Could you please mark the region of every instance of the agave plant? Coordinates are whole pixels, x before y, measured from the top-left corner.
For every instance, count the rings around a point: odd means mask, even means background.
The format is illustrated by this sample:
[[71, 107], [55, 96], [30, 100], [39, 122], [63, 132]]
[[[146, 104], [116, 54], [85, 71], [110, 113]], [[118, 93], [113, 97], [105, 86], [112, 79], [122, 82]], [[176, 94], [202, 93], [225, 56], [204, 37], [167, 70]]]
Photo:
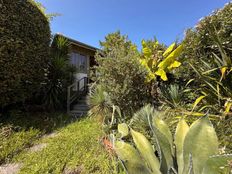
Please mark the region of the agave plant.
[[[157, 114], [155, 117], [148, 118], [151, 129], [156, 143], [154, 147], [144, 135], [128, 127], [125, 123], [118, 126], [119, 132], [122, 136], [120, 137], [131, 135], [133, 139], [134, 146], [121, 140], [115, 141], [114, 148], [118, 156], [122, 161], [128, 174], [218, 174], [222, 173], [227, 174], [231, 173], [231, 168], [232, 154], [219, 155], [218, 144], [218, 139], [215, 131], [208, 117], [204, 116], [193, 123], [190, 127], [183, 118], [180, 120], [177, 126], [174, 138], [173, 139], [172, 134], [167, 125]], [[154, 154], [158, 151], [158, 155]]]

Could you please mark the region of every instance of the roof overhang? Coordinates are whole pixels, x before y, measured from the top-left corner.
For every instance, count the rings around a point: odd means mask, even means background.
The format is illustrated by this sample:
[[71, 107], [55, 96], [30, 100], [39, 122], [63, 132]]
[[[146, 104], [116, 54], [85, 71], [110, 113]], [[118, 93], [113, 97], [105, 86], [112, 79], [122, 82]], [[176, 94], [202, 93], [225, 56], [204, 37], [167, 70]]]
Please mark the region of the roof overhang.
[[54, 37], [61, 36], [69, 40], [71, 44], [84, 48], [95, 52], [99, 50], [100, 50], [100, 49], [89, 45], [76, 40], [70, 38], [61, 34], [57, 33]]

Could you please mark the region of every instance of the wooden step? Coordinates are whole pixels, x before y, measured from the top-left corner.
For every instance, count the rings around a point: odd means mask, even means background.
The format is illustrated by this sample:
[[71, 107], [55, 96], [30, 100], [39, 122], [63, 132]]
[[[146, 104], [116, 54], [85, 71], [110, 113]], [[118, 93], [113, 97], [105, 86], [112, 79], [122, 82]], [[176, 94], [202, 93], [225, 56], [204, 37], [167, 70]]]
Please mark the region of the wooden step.
[[84, 111], [88, 111], [89, 110], [89, 106], [85, 104], [77, 104], [72, 107], [73, 110]]
[[87, 115], [88, 112], [86, 111], [82, 111], [72, 110], [71, 112], [70, 110], [70, 115], [75, 118], [77, 118]]

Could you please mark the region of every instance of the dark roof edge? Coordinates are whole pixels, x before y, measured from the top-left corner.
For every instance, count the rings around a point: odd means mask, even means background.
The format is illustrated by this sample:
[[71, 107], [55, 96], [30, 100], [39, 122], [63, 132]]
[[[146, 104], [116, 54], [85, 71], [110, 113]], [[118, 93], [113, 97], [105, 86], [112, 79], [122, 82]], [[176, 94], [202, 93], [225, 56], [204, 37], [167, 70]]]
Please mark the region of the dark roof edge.
[[66, 36], [62, 35], [64, 34], [57, 33], [53, 36], [55, 37], [58, 36], [62, 36], [69, 40], [71, 43], [72, 44], [77, 45], [84, 48], [94, 51], [100, 50], [100, 49], [89, 45], [78, 41], [70, 38]]

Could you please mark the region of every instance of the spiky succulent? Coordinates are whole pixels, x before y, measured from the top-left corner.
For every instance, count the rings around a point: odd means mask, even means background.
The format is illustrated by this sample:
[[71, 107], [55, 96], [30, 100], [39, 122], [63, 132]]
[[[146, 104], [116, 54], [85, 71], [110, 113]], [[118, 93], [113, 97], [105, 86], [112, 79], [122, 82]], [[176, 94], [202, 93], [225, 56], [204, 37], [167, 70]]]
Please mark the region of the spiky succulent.
[[[128, 173], [129, 174], [227, 174], [231, 173], [230, 164], [232, 160], [232, 154], [222, 155], [218, 155], [218, 139], [215, 131], [208, 117], [204, 116], [196, 121], [189, 127], [183, 118], [180, 120], [177, 126], [174, 138], [166, 123], [156, 115], [155, 117], [149, 118], [151, 130], [153, 133], [156, 143], [155, 148], [144, 135], [130, 128], [125, 124], [118, 126], [120, 132], [123, 136], [128, 135], [124, 132], [130, 133], [132, 135], [134, 146], [121, 140], [115, 140], [115, 150], [118, 156], [123, 162]], [[157, 150], [158, 155], [154, 155]]]

